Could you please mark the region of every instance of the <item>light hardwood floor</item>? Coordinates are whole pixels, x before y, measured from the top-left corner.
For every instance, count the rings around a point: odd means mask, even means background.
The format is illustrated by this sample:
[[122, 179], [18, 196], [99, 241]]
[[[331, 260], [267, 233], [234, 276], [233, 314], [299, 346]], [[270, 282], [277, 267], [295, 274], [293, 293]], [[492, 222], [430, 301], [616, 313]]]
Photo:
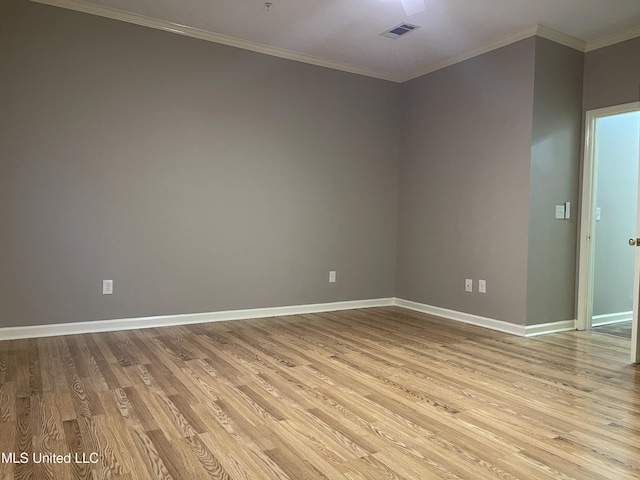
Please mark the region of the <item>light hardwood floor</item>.
[[0, 342], [0, 452], [71, 454], [84, 454], [88, 462], [95, 451], [99, 463], [10, 463], [6, 457], [0, 465], [0, 479], [73, 479], [77, 478], [150, 479], [404, 479], [636, 479], [640, 477], [640, 367], [628, 364], [630, 344], [626, 339], [583, 332], [569, 332], [525, 339], [391, 307], [178, 327]]

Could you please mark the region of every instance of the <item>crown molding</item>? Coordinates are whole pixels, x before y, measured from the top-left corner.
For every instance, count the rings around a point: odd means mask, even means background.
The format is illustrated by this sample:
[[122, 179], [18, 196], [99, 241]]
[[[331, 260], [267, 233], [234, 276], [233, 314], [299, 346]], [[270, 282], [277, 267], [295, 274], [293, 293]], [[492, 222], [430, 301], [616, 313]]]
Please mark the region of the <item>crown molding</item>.
[[640, 37], [640, 26], [632, 28], [615, 34], [592, 41], [587, 42], [586, 46], [585, 51], [588, 52], [609, 46], [639, 37]]
[[464, 61], [469, 59], [500, 48], [533, 36], [537, 34], [538, 26], [533, 26], [520, 31], [510, 36], [490, 43], [474, 50], [446, 59], [443, 61], [430, 65], [407, 76], [401, 79], [401, 83], [411, 80], [416, 78]]
[[407, 76], [401, 77], [373, 71], [348, 64], [270, 46], [175, 23], [90, 3], [82, 0], [30, 0], [34, 2], [68, 9], [113, 19], [186, 36], [281, 58], [398, 83], [402, 83], [447, 67], [536, 35], [583, 52], [587, 52], [635, 38], [640, 37], [640, 26], [603, 38], [587, 42], [542, 25], [537, 25], [526, 28], [508, 37], [500, 39], [468, 52], [444, 60], [421, 69]]
[[286, 59], [332, 69], [399, 83], [401, 79], [395, 76], [360, 68], [349, 64], [299, 53], [237, 38], [154, 18], [117, 9], [98, 5], [78, 0], [30, 0], [34, 2], [73, 10], [143, 26], [229, 46]]
[[582, 40], [563, 33], [540, 24], [526, 28], [508, 37], [500, 39], [476, 49], [454, 57], [449, 58], [420, 70], [406, 77], [402, 78], [402, 82], [408, 81], [418, 77], [441, 69], [511, 44], [524, 39], [534, 36], [538, 36], [572, 48], [584, 53], [586, 46], [586, 42]]
[[538, 24], [536, 30], [536, 35], [559, 44], [572, 48], [581, 52], [585, 52], [588, 43], [583, 40], [563, 33], [545, 26], [546, 25]]

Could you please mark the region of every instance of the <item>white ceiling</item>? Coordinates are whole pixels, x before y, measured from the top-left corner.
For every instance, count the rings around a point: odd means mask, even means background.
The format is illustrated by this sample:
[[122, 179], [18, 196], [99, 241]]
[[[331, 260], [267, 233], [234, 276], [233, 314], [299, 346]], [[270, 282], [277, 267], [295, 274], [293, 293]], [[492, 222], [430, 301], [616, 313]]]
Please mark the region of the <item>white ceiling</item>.
[[[640, 0], [425, 0], [426, 11], [406, 17], [401, 0], [268, 0], [273, 4], [267, 12], [264, 0], [93, 0], [34, 0], [185, 34], [261, 52], [396, 81], [402, 81], [536, 33], [583, 50], [588, 50], [640, 35]], [[404, 21], [421, 26], [417, 30], [396, 40], [385, 38], [378, 35]]]

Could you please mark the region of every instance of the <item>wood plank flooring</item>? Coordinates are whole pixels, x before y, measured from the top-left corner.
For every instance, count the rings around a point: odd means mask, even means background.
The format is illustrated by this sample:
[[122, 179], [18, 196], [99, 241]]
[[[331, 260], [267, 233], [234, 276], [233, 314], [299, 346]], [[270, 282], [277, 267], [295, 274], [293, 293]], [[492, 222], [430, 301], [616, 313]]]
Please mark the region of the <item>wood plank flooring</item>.
[[632, 321], [623, 322], [600, 326], [592, 327], [593, 332], [598, 333], [613, 335], [629, 339], [633, 338], [632, 337]]
[[[235, 479], [338, 479], [343, 480], [384, 479], [638, 479], [640, 475], [640, 367], [628, 364], [630, 344], [626, 339], [585, 332], [568, 332], [526, 339], [431, 317], [399, 308], [392, 307], [208, 324], [0, 342], [0, 479]], [[83, 462], [35, 462], [50, 454], [78, 456]], [[29, 461], [19, 464], [23, 452]]]

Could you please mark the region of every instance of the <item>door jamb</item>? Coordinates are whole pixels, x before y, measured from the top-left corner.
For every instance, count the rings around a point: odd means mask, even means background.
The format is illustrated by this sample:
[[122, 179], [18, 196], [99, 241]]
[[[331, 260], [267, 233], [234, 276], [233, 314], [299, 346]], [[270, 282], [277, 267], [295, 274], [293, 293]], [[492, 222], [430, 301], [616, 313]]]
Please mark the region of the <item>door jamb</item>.
[[[586, 111], [585, 129], [584, 162], [582, 181], [581, 220], [578, 239], [579, 249], [578, 284], [576, 327], [579, 330], [585, 330], [591, 327], [593, 307], [593, 276], [594, 272], [595, 208], [594, 200], [596, 195], [597, 161], [595, 154], [595, 130], [596, 120], [599, 118], [636, 111], [640, 111], [640, 101], [625, 104]], [[638, 342], [637, 321], [634, 321], [632, 344], [632, 361], [638, 362], [640, 355]]]

